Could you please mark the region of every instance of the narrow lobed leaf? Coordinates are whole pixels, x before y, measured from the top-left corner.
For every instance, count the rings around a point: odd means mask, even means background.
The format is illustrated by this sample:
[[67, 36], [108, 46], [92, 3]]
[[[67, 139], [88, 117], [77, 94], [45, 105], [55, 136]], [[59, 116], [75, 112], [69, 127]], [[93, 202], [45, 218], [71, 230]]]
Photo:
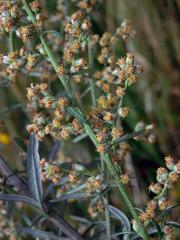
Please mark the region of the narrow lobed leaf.
[[35, 136], [36, 135], [31, 135], [28, 146], [27, 155], [27, 166], [28, 182], [29, 188], [32, 195], [34, 199], [40, 203], [41, 203], [42, 195], [42, 184], [41, 180], [40, 163], [40, 159], [38, 151], [39, 147], [38, 141]]
[[7, 201], [21, 202], [29, 204], [35, 206], [39, 208], [40, 207], [37, 201], [36, 202], [33, 198], [22, 195], [12, 194], [6, 194], [0, 193], [0, 200]]

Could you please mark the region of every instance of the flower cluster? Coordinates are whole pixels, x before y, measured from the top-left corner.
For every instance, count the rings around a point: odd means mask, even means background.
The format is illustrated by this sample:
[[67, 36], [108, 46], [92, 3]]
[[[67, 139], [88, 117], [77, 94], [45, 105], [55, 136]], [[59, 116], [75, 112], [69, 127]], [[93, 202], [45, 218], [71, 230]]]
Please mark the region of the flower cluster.
[[41, 176], [43, 181], [50, 180], [54, 183], [58, 183], [60, 181], [61, 177], [60, 168], [57, 164], [53, 163], [48, 163], [45, 159], [41, 159], [40, 163], [41, 169]]
[[[151, 183], [148, 189], [156, 195], [153, 200], [149, 201], [147, 205], [146, 210], [142, 213], [139, 215], [140, 219], [143, 224], [147, 225], [154, 220], [158, 215], [159, 214], [174, 205], [172, 201], [168, 199], [167, 195], [168, 191], [178, 180], [178, 175], [180, 172], [180, 162], [175, 163], [174, 159], [169, 156], [168, 156], [166, 157], [165, 158], [165, 163], [167, 168], [161, 167], [157, 169], [157, 173], [156, 180], [157, 178], [157, 183]], [[168, 239], [175, 239], [170, 237], [174, 236], [173, 235], [172, 231], [169, 230], [172, 229], [166, 226], [164, 228], [164, 234], [170, 238], [166, 238]]]
[[94, 218], [98, 216], [99, 216], [99, 214], [104, 212], [105, 207], [104, 205], [104, 201], [101, 199], [99, 199], [99, 200], [91, 204], [88, 208], [88, 212], [91, 217]]
[[102, 176], [98, 175], [100, 176], [98, 176], [94, 178], [93, 177], [89, 179], [88, 180], [86, 184], [87, 184], [87, 192], [91, 194], [92, 193], [94, 192], [99, 193], [103, 191], [106, 187], [107, 186], [103, 183], [103, 179]]
[[49, 91], [47, 83], [40, 83], [42, 84], [31, 85], [27, 90], [27, 96], [30, 102], [36, 102], [42, 110], [47, 110], [45, 115], [45, 111], [40, 112], [35, 114], [33, 119], [33, 123], [27, 126], [28, 132], [31, 133], [35, 133], [39, 140], [42, 140], [45, 135], [49, 134], [57, 138], [63, 139], [65, 140], [69, 138], [71, 134], [77, 134], [82, 132], [82, 126], [80, 122], [72, 117], [68, 112], [69, 100], [64, 97], [57, 98], [52, 96]]
[[19, 1], [1, 1], [0, 6], [0, 31], [3, 32], [8, 32], [8, 33], [13, 30], [15, 30], [17, 20], [21, 17], [22, 13], [22, 11], [20, 7], [17, 2]]

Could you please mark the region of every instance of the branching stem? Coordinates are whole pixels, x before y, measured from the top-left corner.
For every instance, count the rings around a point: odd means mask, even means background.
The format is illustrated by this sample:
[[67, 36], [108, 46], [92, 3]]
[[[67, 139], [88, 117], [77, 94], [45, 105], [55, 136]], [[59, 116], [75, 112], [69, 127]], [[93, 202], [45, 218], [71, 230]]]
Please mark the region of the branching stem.
[[[117, 181], [119, 181], [119, 175], [108, 154], [107, 153], [102, 155], [103, 158], [107, 166], [107, 168], [111, 175], [118, 183], [118, 188], [122, 196], [138, 226], [139, 231], [139, 235], [145, 240], [148, 240], [148, 236], [146, 230], [145, 230], [143, 225], [140, 221], [138, 215], [129, 198], [126, 192], [122, 183]], [[40, 38], [43, 45], [46, 53], [55, 71], [57, 71], [58, 64], [56, 59], [51, 50], [46, 43], [43, 37], [41, 36]], [[83, 122], [83, 125], [86, 132], [96, 147], [98, 146], [98, 142], [94, 133], [89, 123], [87, 122], [88, 123]], [[37, 21], [36, 20], [27, 3], [26, 0], [22, 0], [23, 5], [26, 12], [29, 18], [33, 24]], [[66, 90], [68, 95], [72, 96], [71, 89], [69, 85], [69, 84], [65, 78], [60, 78], [60, 82], [61, 81], [64, 88]], [[85, 119], [84, 115], [78, 106], [80, 112]]]

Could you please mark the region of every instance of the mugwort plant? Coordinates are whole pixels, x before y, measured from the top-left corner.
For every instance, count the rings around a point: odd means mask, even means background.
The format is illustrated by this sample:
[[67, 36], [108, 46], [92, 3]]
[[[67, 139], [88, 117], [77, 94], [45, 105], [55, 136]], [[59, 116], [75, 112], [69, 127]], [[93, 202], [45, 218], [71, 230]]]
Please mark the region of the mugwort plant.
[[[46, 13], [44, 8], [43, 1], [10, 0], [0, 2], [0, 22], [1, 38], [9, 38], [9, 48], [7, 52], [0, 55], [1, 73], [0, 85], [3, 89], [16, 84], [24, 78], [28, 78], [28, 86], [25, 90], [27, 97], [28, 120], [27, 129], [29, 140], [19, 142], [24, 160], [24, 170], [22, 174], [18, 171], [13, 171], [1, 156], [0, 160], [1, 186], [0, 195], [0, 239], [28, 239], [28, 235], [35, 239], [70, 239], [74, 240], [91, 239], [175, 239], [174, 229], [179, 227], [179, 223], [169, 220], [170, 212], [175, 206], [169, 197], [168, 192], [178, 180], [178, 175], [180, 171], [180, 162], [169, 156], [165, 157], [164, 166], [157, 169], [156, 183], [150, 183], [149, 190], [152, 195], [152, 200], [148, 201], [145, 207], [137, 208], [134, 203], [129, 188], [132, 179], [125, 166], [125, 162], [132, 149], [128, 142], [131, 139], [152, 144], [155, 139], [153, 124], [146, 125], [142, 122], [138, 122], [133, 132], [128, 134], [124, 123], [129, 114], [133, 111], [125, 100], [129, 90], [138, 80], [143, 70], [143, 66], [139, 65], [133, 53], [127, 51], [122, 55], [119, 49], [120, 45], [126, 46], [130, 38], [134, 38], [136, 34], [129, 20], [124, 20], [114, 33], [106, 32], [98, 35], [92, 14], [102, 1], [96, 0], [68, 1], [56, 0], [56, 14]], [[91, 164], [87, 165], [85, 159], [80, 163], [76, 158], [70, 160], [62, 151], [70, 146], [70, 150], [75, 151], [72, 146], [80, 143], [86, 143], [90, 149]], [[44, 154], [45, 145], [55, 140], [49, 154]], [[74, 154], [81, 155], [81, 149]], [[29, 209], [26, 204], [31, 205]]]

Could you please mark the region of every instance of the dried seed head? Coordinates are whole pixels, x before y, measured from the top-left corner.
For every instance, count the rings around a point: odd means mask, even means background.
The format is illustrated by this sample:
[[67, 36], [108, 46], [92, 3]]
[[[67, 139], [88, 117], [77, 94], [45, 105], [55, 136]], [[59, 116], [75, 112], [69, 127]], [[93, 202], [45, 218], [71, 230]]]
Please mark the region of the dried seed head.
[[105, 153], [106, 149], [106, 145], [101, 143], [101, 145], [100, 143], [97, 147], [97, 152], [101, 153]]
[[129, 178], [128, 174], [124, 174], [120, 176], [120, 181], [125, 185], [127, 185], [129, 182]]
[[169, 179], [168, 180], [170, 184], [176, 183], [178, 181], [178, 177], [179, 177], [177, 173], [173, 172], [170, 172], [169, 175]]
[[57, 69], [57, 74], [61, 76], [64, 75], [65, 71], [64, 66], [60, 65]]
[[105, 114], [103, 118], [106, 122], [112, 122], [114, 119], [114, 115], [113, 114], [109, 112], [105, 112]]
[[41, 7], [40, 6], [40, 2], [37, 0], [35, 0], [29, 4], [30, 7], [32, 11], [38, 12], [39, 11]]
[[170, 155], [165, 157], [165, 162], [168, 169], [172, 171], [174, 169], [175, 163], [174, 165], [174, 160]]
[[70, 183], [74, 183], [72, 184], [77, 183], [78, 179], [77, 172], [73, 170], [69, 173], [68, 179], [69, 178]]
[[157, 181], [162, 184], [164, 184], [166, 181], [168, 177], [168, 173], [166, 169], [162, 167], [161, 167], [157, 169]]
[[158, 183], [151, 183], [149, 187], [149, 190], [154, 193], [159, 195], [161, 193], [162, 189], [162, 185]]
[[121, 98], [122, 97], [125, 95], [125, 89], [124, 88], [119, 86], [116, 90], [116, 95]]
[[123, 118], [124, 118], [128, 115], [129, 111], [129, 107], [121, 107], [118, 111], [119, 116]]
[[69, 102], [67, 98], [60, 98], [58, 101], [58, 105], [60, 109], [63, 109], [69, 105]]

